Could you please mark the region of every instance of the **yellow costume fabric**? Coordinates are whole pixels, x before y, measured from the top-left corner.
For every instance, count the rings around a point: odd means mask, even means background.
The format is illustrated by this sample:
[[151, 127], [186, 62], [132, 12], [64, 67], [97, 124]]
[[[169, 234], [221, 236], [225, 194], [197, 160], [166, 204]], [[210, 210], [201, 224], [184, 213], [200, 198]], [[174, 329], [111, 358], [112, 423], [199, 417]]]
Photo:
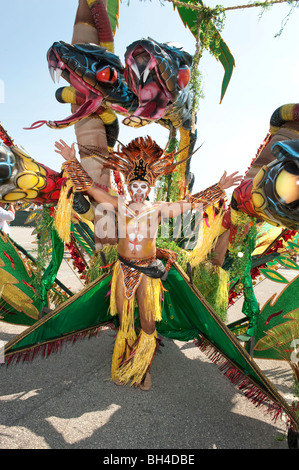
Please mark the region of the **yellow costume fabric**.
[[[135, 293], [142, 277], [145, 276], [146, 282], [144, 301], [144, 306], [149, 318], [155, 321], [161, 321], [161, 283], [160, 279], [155, 279], [138, 272], [138, 276], [135, 279], [133, 291], [130, 288], [130, 298], [125, 297], [123, 304], [121, 324], [116, 338], [112, 360], [111, 371], [111, 376], [113, 380], [117, 380], [125, 384], [131, 382], [132, 385], [139, 385], [150, 366], [157, 348], [157, 334], [155, 330], [150, 336], [141, 330], [137, 338], [135, 327]], [[112, 316], [117, 315], [116, 285], [121, 274], [125, 290], [128, 279], [128, 271], [123, 270], [123, 263], [117, 261], [114, 267], [111, 286], [110, 312]], [[137, 270], [130, 268], [131, 272]]]

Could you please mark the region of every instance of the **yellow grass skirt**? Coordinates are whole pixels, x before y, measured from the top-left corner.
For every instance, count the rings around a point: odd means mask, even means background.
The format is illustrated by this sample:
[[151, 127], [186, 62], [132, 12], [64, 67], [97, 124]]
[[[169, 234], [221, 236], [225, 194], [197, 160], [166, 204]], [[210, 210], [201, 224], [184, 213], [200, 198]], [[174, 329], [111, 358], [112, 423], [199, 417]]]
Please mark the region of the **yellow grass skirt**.
[[[125, 384], [131, 381], [133, 385], [138, 385], [142, 380], [150, 365], [156, 351], [157, 343], [156, 338], [157, 336], [156, 331], [148, 336], [142, 329], [137, 339], [135, 328], [135, 323], [134, 319], [135, 309], [135, 294], [129, 299], [125, 298], [123, 303], [122, 312], [122, 319], [116, 339], [113, 353], [111, 369], [111, 379], [118, 380]], [[148, 320], [161, 321], [162, 317], [161, 308], [161, 280], [152, 278], [146, 276], [146, 282], [144, 300], [144, 309]], [[113, 316], [117, 314], [117, 310], [116, 287], [122, 273], [120, 261], [117, 261], [114, 267], [111, 286], [110, 313]]]

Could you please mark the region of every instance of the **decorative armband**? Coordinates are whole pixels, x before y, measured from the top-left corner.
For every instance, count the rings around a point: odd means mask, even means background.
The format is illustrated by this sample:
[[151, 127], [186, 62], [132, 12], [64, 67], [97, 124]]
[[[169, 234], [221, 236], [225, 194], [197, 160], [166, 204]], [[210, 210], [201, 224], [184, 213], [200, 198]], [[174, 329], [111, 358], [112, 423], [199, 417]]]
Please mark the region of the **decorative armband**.
[[77, 192], [83, 192], [90, 188], [94, 184], [92, 179], [83, 168], [80, 162], [75, 158], [72, 159], [67, 161], [62, 164], [63, 168], [73, 183], [74, 187]]
[[193, 195], [188, 195], [186, 199], [187, 199], [187, 201], [191, 203], [191, 207], [194, 208], [200, 204], [202, 203], [204, 211], [207, 206], [214, 205], [214, 204], [225, 197], [225, 192], [218, 183], [217, 183], [200, 192]]
[[173, 263], [178, 260], [178, 255], [174, 251], [157, 247], [156, 250], [156, 254], [158, 259], [162, 259], [166, 261], [166, 263], [165, 267], [166, 271], [169, 271]]

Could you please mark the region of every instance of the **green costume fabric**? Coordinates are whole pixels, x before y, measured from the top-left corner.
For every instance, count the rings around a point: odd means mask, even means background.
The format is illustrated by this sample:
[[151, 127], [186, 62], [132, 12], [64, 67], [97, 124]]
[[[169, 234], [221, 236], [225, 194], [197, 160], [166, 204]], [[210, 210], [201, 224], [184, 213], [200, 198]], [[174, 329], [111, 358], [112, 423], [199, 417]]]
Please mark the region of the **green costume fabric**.
[[290, 361], [290, 356], [295, 352], [296, 346], [299, 336], [299, 316], [298, 301], [299, 275], [289, 282], [278, 296], [272, 296], [263, 307], [257, 319], [255, 330], [255, 338], [254, 357], [263, 359], [286, 360]]
[[35, 275], [27, 259], [21, 253], [16, 246], [11, 238], [2, 232], [0, 232], [0, 288], [1, 292], [0, 305], [0, 320], [10, 323], [28, 326], [32, 325], [38, 320], [39, 314], [42, 304], [40, 297], [36, 295], [34, 283]]
[[49, 290], [52, 286], [55, 280], [64, 255], [64, 242], [60, 238], [56, 230], [52, 228], [51, 236], [52, 246], [52, 257], [51, 261], [49, 265], [44, 272], [41, 280], [40, 293], [41, 298], [42, 306], [47, 306], [48, 300], [47, 295]]
[[[52, 288], [54, 281], [59, 282], [56, 277], [63, 258], [64, 250], [64, 245], [54, 228], [51, 232], [52, 252], [51, 261], [45, 270], [39, 283], [37, 282], [35, 274], [35, 259], [9, 237], [1, 232], [0, 235], [0, 280], [1, 291], [0, 304], [0, 320], [9, 323], [27, 326], [33, 325], [39, 318], [40, 313], [43, 307], [48, 306], [48, 292]], [[61, 287], [65, 287], [60, 283]], [[72, 294], [68, 291], [68, 295]]]
[[[221, 353], [222, 360], [217, 362], [226, 372], [227, 377], [241, 389], [245, 390], [248, 397], [258, 404], [269, 399], [275, 404], [274, 409], [278, 414], [284, 409], [295, 427], [299, 429], [299, 424], [287, 404], [274, 388], [235, 337], [192, 284], [178, 265], [173, 265], [168, 275], [167, 280], [163, 282], [163, 302], [162, 321], [156, 325], [159, 334], [166, 337], [186, 341], [198, 338], [202, 348], [215, 348], [215, 353]], [[7, 344], [5, 350], [6, 363], [11, 363], [16, 357], [19, 361], [22, 357], [29, 361], [41, 349], [46, 354], [59, 349], [62, 341], [67, 341], [77, 335], [83, 335], [95, 332], [103, 325], [114, 321], [109, 312], [109, 293], [111, 277], [111, 273], [107, 273], [65, 302], [54, 311], [47, 315]]]

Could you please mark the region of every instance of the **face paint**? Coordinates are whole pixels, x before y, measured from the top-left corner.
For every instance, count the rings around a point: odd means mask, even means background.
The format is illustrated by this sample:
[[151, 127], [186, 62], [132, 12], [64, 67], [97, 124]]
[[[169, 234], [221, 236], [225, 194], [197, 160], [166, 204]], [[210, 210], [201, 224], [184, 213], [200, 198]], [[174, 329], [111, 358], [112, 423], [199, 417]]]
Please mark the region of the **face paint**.
[[149, 188], [148, 184], [142, 181], [134, 181], [130, 186], [130, 190], [131, 196], [133, 201], [137, 203], [143, 203], [146, 198]]

